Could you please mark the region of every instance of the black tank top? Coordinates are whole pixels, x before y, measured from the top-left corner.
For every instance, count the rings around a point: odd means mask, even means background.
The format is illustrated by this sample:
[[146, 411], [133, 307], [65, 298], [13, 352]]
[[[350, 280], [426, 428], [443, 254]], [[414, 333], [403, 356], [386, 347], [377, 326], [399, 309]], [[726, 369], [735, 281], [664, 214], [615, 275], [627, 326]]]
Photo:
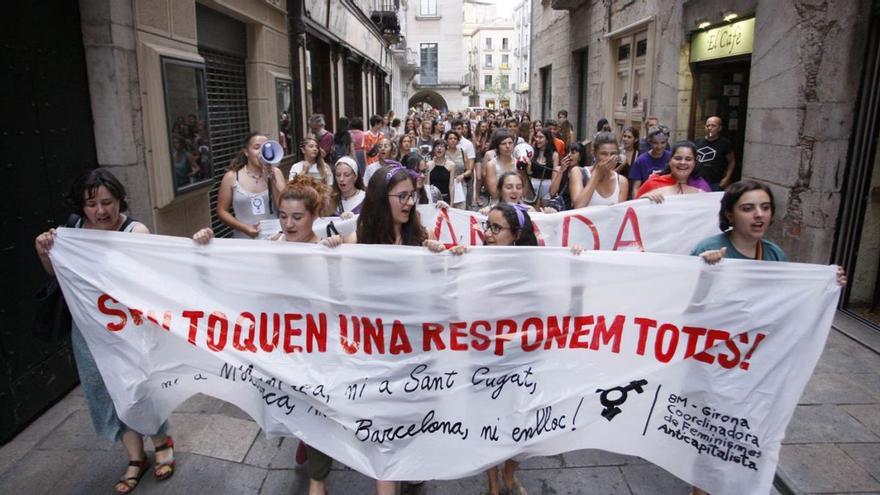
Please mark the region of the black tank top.
[[430, 174], [430, 184], [436, 187], [440, 192], [444, 201], [448, 201], [449, 197], [449, 189], [450, 173], [443, 165], [435, 165]]

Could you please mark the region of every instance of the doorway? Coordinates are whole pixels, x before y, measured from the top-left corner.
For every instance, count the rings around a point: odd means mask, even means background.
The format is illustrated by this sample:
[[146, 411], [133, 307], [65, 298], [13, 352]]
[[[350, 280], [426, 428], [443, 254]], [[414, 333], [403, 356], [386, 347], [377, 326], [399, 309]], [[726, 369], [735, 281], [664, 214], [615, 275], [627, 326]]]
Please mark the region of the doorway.
[[751, 56], [744, 56], [703, 62], [694, 64], [692, 69], [694, 84], [689, 139], [693, 140], [704, 136], [706, 118], [717, 115], [722, 121], [721, 135], [732, 142], [737, 163], [732, 181], [739, 180], [744, 148], [748, 102], [749, 75]]

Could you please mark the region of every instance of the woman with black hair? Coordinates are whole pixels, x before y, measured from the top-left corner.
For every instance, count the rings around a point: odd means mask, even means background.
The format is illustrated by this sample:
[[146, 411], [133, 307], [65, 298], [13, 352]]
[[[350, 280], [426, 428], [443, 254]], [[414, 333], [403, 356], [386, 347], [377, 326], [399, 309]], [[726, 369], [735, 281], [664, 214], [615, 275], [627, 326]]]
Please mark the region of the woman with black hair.
[[639, 139], [639, 131], [635, 127], [629, 126], [624, 129], [621, 135], [621, 144], [620, 149], [622, 158], [615, 171], [624, 177], [628, 177], [632, 165], [639, 156], [639, 151], [638, 147]]
[[[725, 258], [776, 261], [788, 261], [786, 255], [780, 247], [765, 238], [766, 233], [772, 221], [775, 210], [773, 195], [771, 189], [766, 185], [753, 180], [742, 180], [732, 184], [726, 189], [722, 198], [719, 213], [719, 227], [723, 232], [700, 241], [690, 254], [701, 257], [707, 264], [716, 264]], [[842, 287], [846, 285], [847, 279], [844, 268], [837, 266], [837, 283]], [[694, 486], [690, 495], [709, 495], [704, 491]]]
[[431, 233], [422, 226], [416, 206], [419, 199], [419, 193], [416, 189], [416, 174], [406, 168], [398, 162], [388, 160], [388, 165], [377, 170], [368, 184], [366, 194], [357, 223], [356, 231], [343, 238], [346, 243], [424, 246], [435, 252], [444, 250], [443, 245], [432, 239]]
[[454, 186], [453, 180], [455, 169], [455, 163], [446, 156], [447, 146], [444, 140], [439, 140], [434, 142], [431, 152], [431, 158], [427, 164], [429, 172], [427, 183], [434, 186], [441, 192], [441, 199], [448, 203], [450, 202], [450, 196]]
[[[81, 386], [95, 431], [99, 436], [114, 442], [121, 440], [129, 460], [128, 466], [122, 477], [113, 487], [117, 494], [131, 493], [151, 465], [144, 449], [144, 435], [150, 436], [155, 449], [156, 464], [153, 472], [156, 479], [160, 481], [170, 478], [174, 474], [173, 439], [166, 434], [168, 427], [167, 420], [154, 432], [135, 432], [123, 423], [119, 417], [93, 356], [80, 330], [74, 321], [71, 331], [71, 342]], [[87, 171], [74, 182], [65, 200], [77, 216], [67, 225], [74, 228], [149, 234], [149, 229], [143, 224], [124, 214], [127, 209], [127, 195], [124, 187], [114, 175], [106, 169], [99, 168]], [[37, 236], [35, 243], [36, 251], [45, 270], [52, 276], [55, 272], [48, 253], [54, 245], [55, 228]]]
[[547, 129], [542, 129], [535, 133], [531, 144], [534, 149], [534, 155], [528, 168], [528, 174], [530, 178], [532, 188], [535, 193], [535, 201], [548, 199], [550, 194], [550, 187], [554, 171], [559, 169], [559, 156], [556, 150], [551, 132]]
[[723, 233], [702, 240], [693, 250], [691, 255], [703, 257], [710, 264], [716, 263], [724, 257], [739, 259], [758, 259], [772, 261], [788, 261], [781, 248], [764, 237], [771, 223], [775, 208], [772, 192], [768, 186], [753, 180], [744, 180], [732, 184], [722, 197], [719, 215], [719, 226]]
[[333, 154], [326, 159], [331, 163], [336, 162], [340, 157], [347, 156], [354, 158], [355, 154], [353, 140], [350, 131], [350, 125], [347, 117], [340, 117], [337, 121], [336, 131], [333, 137]]
[[693, 142], [687, 141], [679, 141], [672, 146], [668, 163], [663, 170], [650, 176], [640, 187], [635, 198], [645, 197], [656, 203], [662, 203], [664, 196], [707, 192], [711, 192], [711, 187], [699, 174], [696, 169], [696, 148]]
[[573, 204], [569, 184], [571, 170], [586, 167], [588, 155], [582, 143], [574, 141], [567, 146], [567, 154], [561, 159], [559, 164], [554, 170], [553, 177], [550, 187], [550, 194], [552, 198], [547, 206], [556, 211], [565, 211], [573, 208]]
[[403, 157], [401, 161], [402, 165], [409, 170], [416, 173], [416, 189], [419, 193], [419, 198], [417, 204], [435, 204], [441, 208], [447, 208], [448, 204], [442, 199], [442, 194], [437, 187], [427, 182], [429, 171], [428, 165], [422, 157], [417, 153], [409, 153]]

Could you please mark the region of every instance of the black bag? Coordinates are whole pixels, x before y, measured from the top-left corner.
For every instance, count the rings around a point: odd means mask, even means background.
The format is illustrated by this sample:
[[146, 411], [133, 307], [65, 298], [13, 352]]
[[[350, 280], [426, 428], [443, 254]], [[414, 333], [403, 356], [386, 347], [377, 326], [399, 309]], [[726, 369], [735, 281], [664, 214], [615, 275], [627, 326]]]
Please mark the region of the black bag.
[[42, 341], [49, 342], [57, 342], [69, 338], [72, 326], [72, 318], [56, 277], [53, 276], [49, 281], [40, 288], [34, 296], [35, 312], [32, 330], [33, 336]]
[[[51, 343], [68, 339], [72, 326], [72, 318], [56, 277], [52, 276], [34, 295], [35, 311], [32, 329], [33, 336], [42, 341]], [[75, 227], [80, 217], [74, 214], [68, 218], [65, 227]]]

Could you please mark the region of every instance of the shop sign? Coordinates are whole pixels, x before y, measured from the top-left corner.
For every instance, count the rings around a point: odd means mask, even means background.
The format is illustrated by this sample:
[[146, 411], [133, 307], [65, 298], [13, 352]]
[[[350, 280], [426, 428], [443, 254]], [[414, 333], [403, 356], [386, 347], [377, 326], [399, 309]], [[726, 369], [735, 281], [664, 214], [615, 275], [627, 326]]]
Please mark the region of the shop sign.
[[693, 36], [691, 44], [690, 61], [697, 62], [748, 54], [752, 53], [754, 36], [754, 17], [697, 33]]

